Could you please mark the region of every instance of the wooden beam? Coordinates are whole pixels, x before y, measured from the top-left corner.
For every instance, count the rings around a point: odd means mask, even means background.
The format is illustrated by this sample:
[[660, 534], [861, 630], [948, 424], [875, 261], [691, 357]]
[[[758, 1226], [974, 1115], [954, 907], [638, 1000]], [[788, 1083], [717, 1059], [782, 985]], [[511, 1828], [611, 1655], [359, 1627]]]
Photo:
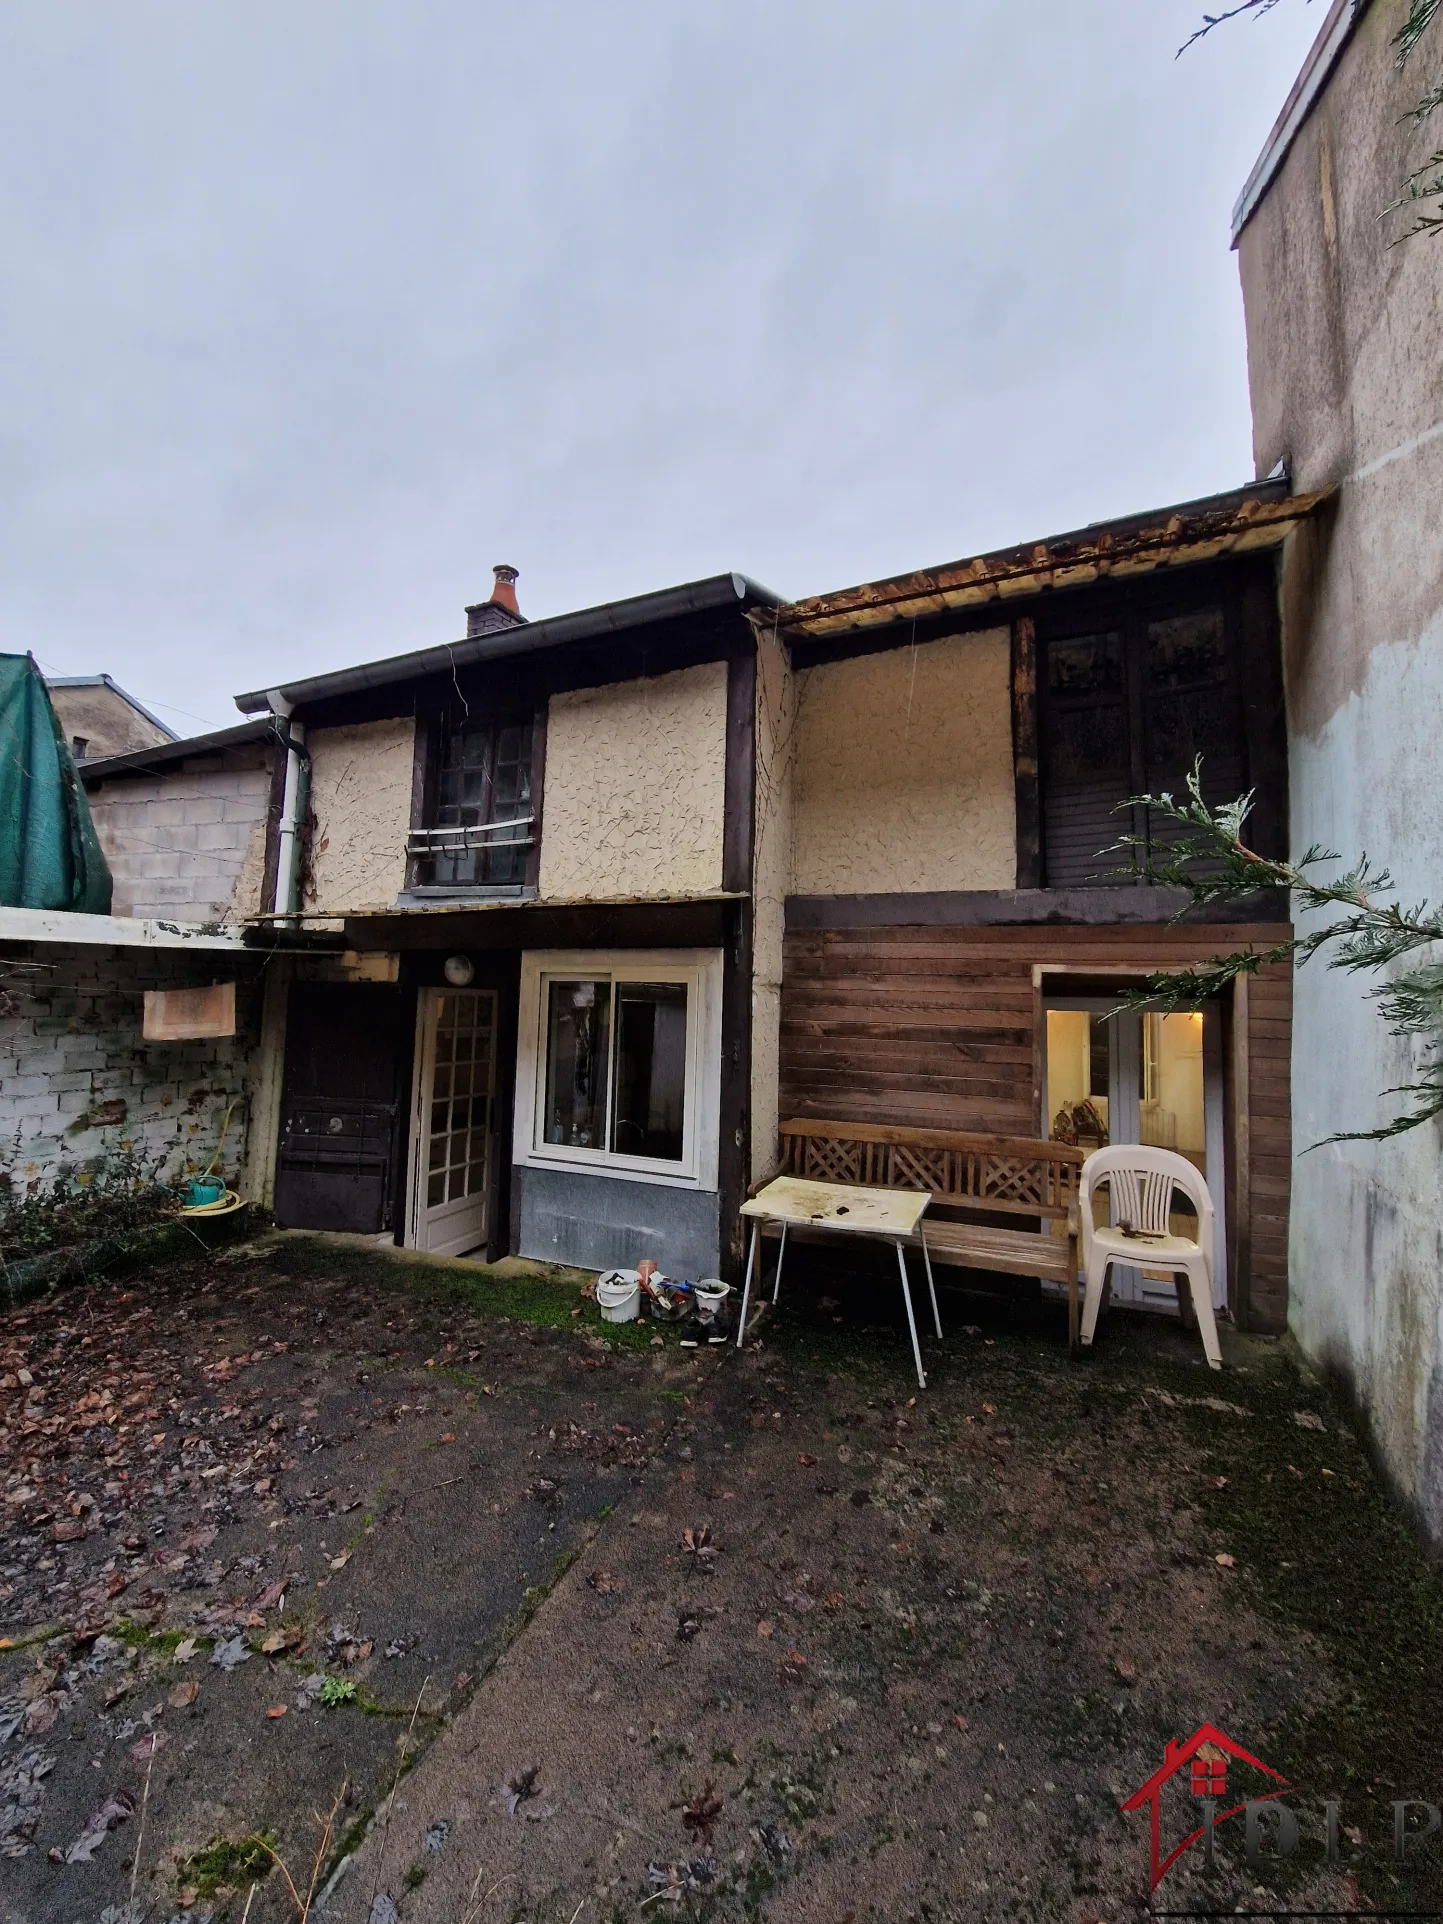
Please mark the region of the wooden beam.
[[1236, 1327], [1246, 1330], [1250, 1325], [1251, 1293], [1251, 1192], [1250, 979], [1245, 973], [1234, 980], [1229, 1074], [1232, 1122], [1229, 1162], [1231, 1201], [1229, 1262], [1231, 1307]]
[[1038, 701], [1036, 624], [1030, 616], [1022, 616], [1011, 623], [1011, 705], [1016, 815], [1016, 888], [1037, 890], [1042, 884], [1042, 865], [1038, 733]]

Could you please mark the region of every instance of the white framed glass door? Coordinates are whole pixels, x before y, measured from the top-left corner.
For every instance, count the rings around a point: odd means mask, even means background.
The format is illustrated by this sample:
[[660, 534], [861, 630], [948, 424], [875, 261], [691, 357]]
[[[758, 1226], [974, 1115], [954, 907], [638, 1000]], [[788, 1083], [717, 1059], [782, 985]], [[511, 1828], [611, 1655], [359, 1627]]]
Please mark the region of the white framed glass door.
[[492, 1135], [495, 1098], [495, 1053], [498, 998], [493, 990], [423, 989], [418, 1004], [407, 1244], [439, 1254], [461, 1255], [486, 1243], [490, 1230]]
[[[1213, 1258], [1214, 1307], [1223, 1308], [1227, 1300], [1223, 1089], [1220, 1014], [1215, 1006], [1169, 1013], [1117, 1009], [1117, 1001], [1104, 998], [1049, 996], [1045, 1006], [1043, 1107], [1045, 1135], [1091, 1149], [1111, 1143], [1139, 1143], [1171, 1149], [1193, 1164], [1206, 1180], [1216, 1210]], [[1113, 1300], [1162, 1309], [1174, 1308], [1178, 1299], [1172, 1279], [1117, 1265], [1111, 1271]], [[1196, 1219], [1188, 1212], [1174, 1218], [1176, 1234], [1195, 1235]], [[1110, 1198], [1095, 1200], [1099, 1223], [1110, 1220]]]

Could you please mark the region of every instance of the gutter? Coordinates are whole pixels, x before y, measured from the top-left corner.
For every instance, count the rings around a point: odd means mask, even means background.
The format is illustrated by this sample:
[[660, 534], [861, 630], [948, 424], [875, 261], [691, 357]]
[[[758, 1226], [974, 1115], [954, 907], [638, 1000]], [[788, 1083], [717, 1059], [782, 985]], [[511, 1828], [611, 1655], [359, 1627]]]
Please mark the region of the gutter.
[[311, 762], [306, 746], [304, 726], [291, 720], [291, 704], [280, 690], [272, 690], [267, 698], [275, 718], [275, 727], [286, 748], [286, 765], [281, 812], [278, 827], [278, 852], [272, 912], [278, 916], [294, 916], [299, 907], [301, 832], [308, 808]]
[[1372, 0], [1335, 0], [1236, 203], [1232, 214], [1231, 245], [1236, 250], [1243, 230], [1275, 181], [1298, 134], [1305, 124]]
[[234, 697], [243, 713], [258, 713], [274, 707], [277, 698], [286, 704], [285, 713], [309, 703], [435, 674], [449, 674], [466, 665], [530, 654], [571, 643], [592, 640], [685, 615], [727, 608], [742, 608], [759, 603], [775, 606], [780, 599], [739, 573], [733, 572], [547, 619], [532, 621], [476, 637], [317, 676], [269, 691], [254, 691]]

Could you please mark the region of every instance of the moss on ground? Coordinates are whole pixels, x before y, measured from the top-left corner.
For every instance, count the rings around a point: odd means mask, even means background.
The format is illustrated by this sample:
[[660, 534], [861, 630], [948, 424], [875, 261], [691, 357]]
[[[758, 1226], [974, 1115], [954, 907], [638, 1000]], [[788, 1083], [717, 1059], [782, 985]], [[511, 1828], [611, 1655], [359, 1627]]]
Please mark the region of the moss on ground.
[[177, 1886], [183, 1891], [193, 1891], [200, 1900], [212, 1899], [223, 1887], [231, 1889], [262, 1881], [274, 1866], [272, 1852], [277, 1841], [274, 1833], [265, 1830], [234, 1838], [217, 1836], [201, 1850], [178, 1860], [176, 1867]]

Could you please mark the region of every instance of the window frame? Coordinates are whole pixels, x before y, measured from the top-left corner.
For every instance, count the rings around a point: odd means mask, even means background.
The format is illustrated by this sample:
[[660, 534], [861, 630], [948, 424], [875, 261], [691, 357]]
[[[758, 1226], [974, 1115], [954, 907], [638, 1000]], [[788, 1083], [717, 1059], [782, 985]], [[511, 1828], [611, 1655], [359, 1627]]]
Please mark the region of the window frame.
[[[541, 784], [544, 777], [545, 741], [545, 710], [514, 702], [472, 718], [452, 704], [432, 713], [417, 729], [417, 764], [413, 780], [412, 818], [408, 838], [405, 889], [401, 902], [420, 904], [444, 900], [526, 900], [537, 894], [541, 830]], [[525, 849], [522, 878], [506, 882], [438, 883], [422, 880], [426, 864], [433, 858], [411, 845], [416, 833], [437, 829], [442, 767], [448, 737], [461, 727], [485, 728], [489, 736], [487, 765], [492, 777], [492, 805], [494, 809], [494, 770], [498, 736], [507, 728], [525, 729], [529, 735], [530, 803], [530, 843]]]
[[[1131, 875], [1101, 874], [1085, 882], [1054, 880], [1047, 847], [1052, 689], [1049, 657], [1052, 646], [1116, 632], [1123, 665], [1122, 707], [1126, 724], [1130, 794], [1147, 792], [1154, 723], [1147, 684], [1147, 635], [1150, 624], [1215, 610], [1221, 613], [1232, 701], [1230, 728], [1244, 774], [1239, 794], [1258, 784], [1257, 751], [1248, 719], [1251, 671], [1241, 580], [1231, 571], [1198, 579], [1136, 584], [1125, 590], [1090, 594], [1048, 611], [1037, 622], [1037, 720], [1042, 887], [1051, 889], [1130, 887], [1146, 884], [1146, 876], [1134, 855]], [[1145, 809], [1115, 816], [1115, 834], [1150, 835]], [[1177, 777], [1152, 771], [1152, 779], [1177, 784]]]
[[[600, 950], [523, 952], [521, 963], [513, 1163], [691, 1189], [716, 1190], [718, 1183], [721, 1044], [722, 952], [718, 950]], [[680, 1162], [628, 1155], [605, 1148], [551, 1143], [544, 1141], [547, 1022], [550, 982], [605, 979], [611, 987], [613, 1014], [607, 1061], [606, 1132], [610, 1134], [615, 1100], [615, 988], [625, 982], [683, 984], [687, 989], [686, 1079], [684, 1089], [683, 1154]]]

